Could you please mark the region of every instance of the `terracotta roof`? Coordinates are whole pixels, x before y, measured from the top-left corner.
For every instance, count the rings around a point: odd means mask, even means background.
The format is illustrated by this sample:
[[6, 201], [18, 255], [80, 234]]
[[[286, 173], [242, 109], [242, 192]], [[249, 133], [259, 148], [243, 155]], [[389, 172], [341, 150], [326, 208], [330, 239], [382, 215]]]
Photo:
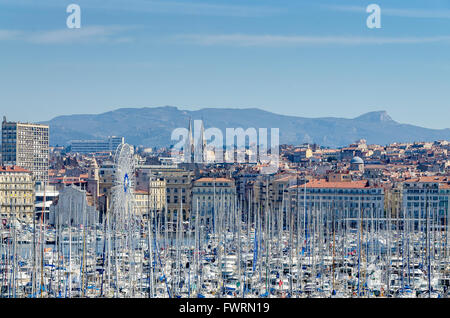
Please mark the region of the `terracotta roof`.
[[[302, 188], [304, 187], [309, 188], [347, 188], [345, 189], [369, 188], [368, 182], [367, 180], [353, 181], [330, 182], [325, 180], [326, 179], [321, 179], [317, 180], [317, 179], [309, 182], [304, 185], [300, 185], [297, 187]], [[297, 184], [291, 187], [296, 189]]]
[[225, 178], [213, 178], [203, 177], [193, 182], [233, 182], [233, 180]]
[[305, 152], [311, 149], [307, 148], [298, 148], [293, 151], [295, 152]]
[[273, 180], [273, 182], [280, 182], [292, 180], [296, 180], [297, 178], [297, 176], [295, 176], [289, 175], [291, 176], [286, 176], [276, 179]]
[[450, 182], [450, 178], [446, 176], [422, 176], [420, 177], [414, 178], [406, 180], [404, 181], [407, 183], [413, 182], [426, 183], [439, 183]]
[[31, 173], [30, 171], [18, 166], [0, 166], [0, 172], [22, 172]]

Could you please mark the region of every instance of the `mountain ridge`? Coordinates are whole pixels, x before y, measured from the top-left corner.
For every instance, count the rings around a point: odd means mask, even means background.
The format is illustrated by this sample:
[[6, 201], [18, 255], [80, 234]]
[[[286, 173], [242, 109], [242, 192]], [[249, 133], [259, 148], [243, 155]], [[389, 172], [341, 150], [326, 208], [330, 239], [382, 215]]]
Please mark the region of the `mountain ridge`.
[[335, 147], [344, 146], [361, 138], [366, 139], [368, 143], [385, 145], [394, 142], [432, 141], [441, 139], [450, 140], [450, 129], [432, 129], [406, 124], [399, 123], [391, 118], [385, 110], [368, 112], [354, 118], [323, 117], [311, 118], [278, 114], [257, 108], [204, 108], [197, 110], [180, 109], [175, 106], [166, 105], [158, 107], [122, 108], [98, 114], [86, 114], [62, 115], [41, 123], [50, 125], [50, 145], [67, 145], [70, 140], [83, 139], [100, 139], [112, 135], [125, 137], [126, 142], [136, 145], [151, 146], [167, 146], [174, 143], [170, 139], [172, 130], [179, 127], [188, 127], [189, 119], [203, 119], [205, 128], [216, 127], [222, 130], [224, 134], [226, 128], [280, 128], [280, 143], [287, 144], [316, 143], [323, 146]]

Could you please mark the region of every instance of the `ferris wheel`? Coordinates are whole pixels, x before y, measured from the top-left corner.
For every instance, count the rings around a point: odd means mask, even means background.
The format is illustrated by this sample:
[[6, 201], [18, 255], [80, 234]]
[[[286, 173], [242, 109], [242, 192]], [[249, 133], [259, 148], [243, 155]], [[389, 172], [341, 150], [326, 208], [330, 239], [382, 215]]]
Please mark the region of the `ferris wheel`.
[[[135, 259], [135, 253], [140, 235], [139, 229], [142, 221], [139, 213], [137, 212], [134, 193], [135, 173], [134, 153], [133, 147], [127, 144], [120, 144], [117, 149], [114, 158], [114, 175], [112, 191], [112, 222], [114, 241], [114, 253], [125, 253], [129, 258], [128, 262], [125, 257], [119, 260], [115, 256], [114, 270], [117, 282], [127, 282], [127, 286], [135, 286], [136, 276], [138, 269]], [[134, 295], [134, 287], [132, 287], [130, 296]], [[130, 293], [129, 289], [125, 294]]]
[[124, 224], [134, 218], [135, 212], [134, 183], [135, 171], [134, 157], [133, 156], [134, 152], [132, 146], [125, 144], [120, 144], [115, 152], [114, 161], [114, 166], [115, 170], [112, 191], [112, 210], [117, 222], [123, 221]]

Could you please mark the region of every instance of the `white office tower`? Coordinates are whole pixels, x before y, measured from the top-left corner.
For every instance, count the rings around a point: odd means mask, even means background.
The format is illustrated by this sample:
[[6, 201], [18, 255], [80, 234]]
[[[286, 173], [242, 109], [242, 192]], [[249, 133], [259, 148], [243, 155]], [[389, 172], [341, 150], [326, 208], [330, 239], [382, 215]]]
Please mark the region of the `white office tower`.
[[8, 122], [4, 116], [2, 124], [2, 144], [1, 148], [2, 156], [2, 164], [6, 166], [14, 165], [23, 168], [32, 172], [34, 180], [43, 183], [48, 183], [49, 155], [49, 126], [45, 125], [26, 123]]
[[71, 152], [74, 153], [87, 154], [103, 152], [110, 152], [114, 153], [120, 144], [124, 144], [124, 137], [109, 136], [108, 138], [100, 140], [74, 140], [70, 141], [71, 148]]

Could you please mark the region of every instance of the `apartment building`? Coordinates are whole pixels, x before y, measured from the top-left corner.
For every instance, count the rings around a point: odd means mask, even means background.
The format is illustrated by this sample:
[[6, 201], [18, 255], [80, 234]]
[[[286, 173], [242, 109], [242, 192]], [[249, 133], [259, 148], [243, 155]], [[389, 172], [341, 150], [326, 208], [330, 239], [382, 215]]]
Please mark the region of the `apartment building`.
[[323, 179], [314, 179], [302, 185], [290, 187], [291, 205], [293, 209], [297, 208], [307, 214], [312, 213], [319, 213], [325, 216], [331, 212], [335, 213], [335, 217], [349, 220], [349, 226], [355, 226], [361, 218], [365, 220], [384, 218], [384, 188], [376, 185], [372, 185], [366, 180], [336, 182]]
[[31, 220], [34, 212], [34, 197], [35, 197], [33, 176], [31, 172], [18, 166], [0, 166], [0, 214], [2, 219], [8, 219], [13, 218], [25, 220]]
[[192, 182], [194, 178], [194, 171], [187, 171], [180, 169], [176, 170], [172, 170], [168, 170], [159, 171], [156, 176], [165, 180], [166, 184], [166, 189], [167, 209], [169, 220], [175, 220], [179, 212], [182, 210], [183, 217], [185, 220], [190, 216], [191, 210]]
[[438, 227], [442, 226], [448, 222], [449, 214], [450, 179], [450, 177], [447, 176], [423, 176], [421, 177], [409, 179], [403, 182], [401, 187], [402, 191], [402, 210], [404, 211], [406, 218], [413, 219], [414, 228], [425, 226], [427, 222], [422, 222], [427, 219], [432, 219], [432, 224]]
[[[135, 201], [137, 212], [142, 214], [144, 217], [148, 217], [149, 212], [154, 212], [159, 213], [163, 212], [166, 206], [166, 181], [161, 178], [155, 178], [149, 181], [148, 190], [136, 190], [134, 193], [135, 197]], [[161, 219], [162, 222], [165, 219]]]
[[193, 215], [199, 215], [201, 224], [210, 225], [210, 226], [214, 225], [216, 213], [220, 212], [225, 213], [229, 212], [231, 208], [235, 205], [236, 193], [236, 187], [233, 179], [223, 178], [215, 178], [203, 177], [193, 182], [192, 193], [192, 211]]
[[43, 183], [48, 183], [49, 155], [49, 126], [45, 125], [26, 123], [8, 122], [4, 116], [2, 124], [2, 145], [1, 149], [2, 155], [2, 165], [14, 165], [19, 166], [27, 170], [32, 172], [35, 181]]

